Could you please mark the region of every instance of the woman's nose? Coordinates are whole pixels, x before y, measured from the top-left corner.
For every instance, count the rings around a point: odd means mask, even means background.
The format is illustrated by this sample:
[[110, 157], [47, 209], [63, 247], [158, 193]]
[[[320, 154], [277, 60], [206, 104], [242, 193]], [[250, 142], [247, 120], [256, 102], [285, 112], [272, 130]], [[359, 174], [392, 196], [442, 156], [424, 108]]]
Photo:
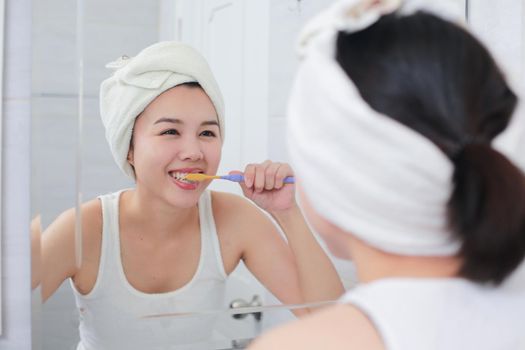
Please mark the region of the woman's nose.
[[183, 160], [192, 161], [197, 161], [203, 159], [203, 153], [199, 142], [195, 140], [189, 140], [185, 142], [181, 149], [179, 153], [179, 157]]

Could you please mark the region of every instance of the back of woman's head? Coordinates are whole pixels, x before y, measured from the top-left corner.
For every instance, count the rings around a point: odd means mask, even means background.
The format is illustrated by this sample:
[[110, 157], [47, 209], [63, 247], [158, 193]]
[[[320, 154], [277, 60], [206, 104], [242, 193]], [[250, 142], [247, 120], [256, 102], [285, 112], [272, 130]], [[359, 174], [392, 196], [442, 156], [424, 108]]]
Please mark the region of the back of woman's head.
[[410, 16], [386, 15], [369, 28], [352, 34], [339, 33], [337, 40], [337, 61], [355, 84], [363, 98], [371, 107], [420, 133], [432, 141], [450, 158], [454, 165], [454, 189], [448, 205], [450, 229], [463, 241], [460, 254], [464, 260], [459, 274], [473, 281], [500, 283], [519, 265], [525, 255], [525, 176], [506, 157], [491, 147], [491, 141], [508, 125], [517, 100], [491, 56], [481, 43], [462, 28], [429, 14], [419, 12]]

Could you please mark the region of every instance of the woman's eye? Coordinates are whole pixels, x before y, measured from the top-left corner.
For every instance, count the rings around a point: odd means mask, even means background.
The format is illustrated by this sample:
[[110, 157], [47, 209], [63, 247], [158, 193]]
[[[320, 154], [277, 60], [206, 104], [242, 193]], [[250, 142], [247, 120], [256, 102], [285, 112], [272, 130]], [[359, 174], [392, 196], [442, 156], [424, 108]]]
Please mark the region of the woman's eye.
[[177, 135], [180, 133], [175, 129], [169, 129], [164, 131], [160, 134], [163, 135]]
[[201, 133], [202, 136], [211, 137], [215, 137], [216, 135], [213, 131], [207, 130], [202, 132]]

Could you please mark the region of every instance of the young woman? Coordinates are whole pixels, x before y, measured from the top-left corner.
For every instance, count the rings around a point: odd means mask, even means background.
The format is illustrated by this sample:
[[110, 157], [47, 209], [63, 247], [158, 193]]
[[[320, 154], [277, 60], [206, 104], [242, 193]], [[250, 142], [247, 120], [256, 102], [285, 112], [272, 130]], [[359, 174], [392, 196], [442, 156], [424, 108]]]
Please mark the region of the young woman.
[[311, 22], [302, 38], [304, 59], [299, 70], [290, 102], [288, 133], [292, 164], [297, 171], [307, 216], [336, 256], [354, 260], [360, 284], [342, 297], [337, 305], [271, 332], [254, 343], [252, 349], [474, 349], [524, 349], [525, 293], [502, 288], [502, 284], [523, 260], [525, 253], [525, 175], [491, 141], [507, 127], [518, 101], [489, 53], [467, 30], [418, 5], [421, 1], [340, 1]]
[[[144, 319], [148, 314], [190, 312], [224, 308], [223, 296], [226, 278], [242, 260], [253, 274], [285, 304], [335, 299], [344, 292], [335, 270], [309, 230], [295, 201], [294, 184], [283, 184], [283, 178], [294, 175], [289, 165], [269, 161], [248, 165], [244, 170], [245, 182], [241, 184], [245, 196], [273, 217], [285, 233], [288, 243], [284, 241], [270, 220], [255, 205], [236, 195], [205, 190], [210, 182], [191, 182], [181, 178], [188, 173], [215, 174], [219, 165], [224, 134], [224, 113], [221, 94], [205, 60], [192, 48], [176, 42], [162, 42], [149, 47], [133, 58], [123, 58], [110, 65], [117, 71], [101, 85], [101, 114], [110, 148], [117, 163], [124, 172], [135, 179], [136, 186], [91, 200], [82, 206], [82, 261], [80, 267], [75, 265], [74, 244], [75, 211], [65, 211], [42, 233], [42, 299], [48, 299], [65, 279], [70, 279], [80, 314], [80, 349], [163, 349], [181, 345], [206, 346], [213, 333], [213, 320], [201, 318], [163, 319]], [[298, 310], [298, 316], [309, 310]]]

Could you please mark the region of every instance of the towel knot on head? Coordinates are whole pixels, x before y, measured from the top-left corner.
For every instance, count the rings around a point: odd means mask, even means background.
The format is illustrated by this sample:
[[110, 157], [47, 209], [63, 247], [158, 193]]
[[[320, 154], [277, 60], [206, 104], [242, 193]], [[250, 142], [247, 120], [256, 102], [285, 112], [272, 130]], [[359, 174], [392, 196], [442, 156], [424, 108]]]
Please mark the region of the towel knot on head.
[[123, 55], [114, 61], [110, 62], [105, 65], [106, 68], [117, 70], [123, 67], [128, 63], [129, 63], [131, 59], [132, 58], [127, 55]]

